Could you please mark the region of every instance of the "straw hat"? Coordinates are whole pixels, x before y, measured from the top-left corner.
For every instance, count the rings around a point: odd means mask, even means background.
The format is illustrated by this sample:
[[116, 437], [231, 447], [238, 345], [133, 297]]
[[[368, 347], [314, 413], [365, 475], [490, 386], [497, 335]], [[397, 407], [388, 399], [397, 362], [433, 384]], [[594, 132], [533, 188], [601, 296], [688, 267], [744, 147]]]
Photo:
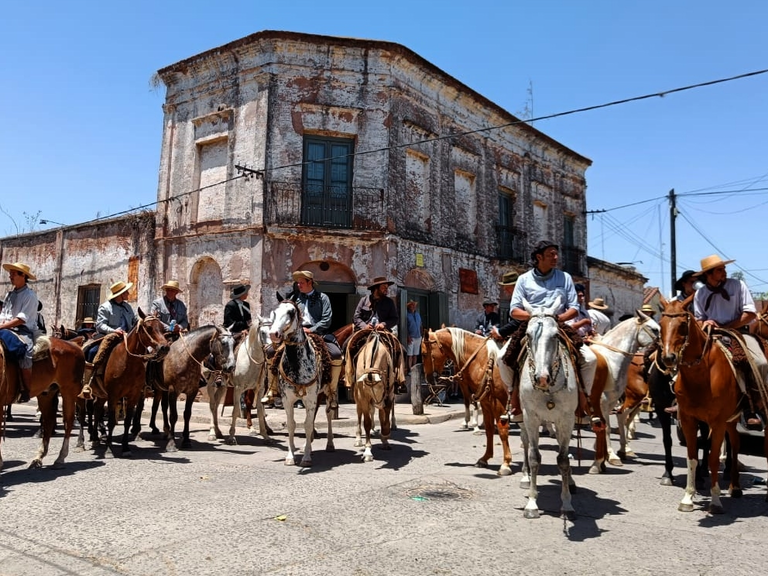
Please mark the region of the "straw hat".
[[90, 323], [93, 324], [95, 323], [94, 319], [91, 317], [85, 317], [82, 322], [84, 324]]
[[593, 301], [589, 301], [588, 304], [590, 308], [598, 310], [605, 310], [609, 308], [609, 306], [605, 304], [604, 298], [600, 297], [596, 297]]
[[312, 281], [314, 284], [314, 274], [310, 271], [303, 270], [299, 270], [292, 273], [292, 277], [294, 281], [298, 281], [300, 279], [304, 279]]
[[517, 272], [513, 271], [508, 271], [503, 274], [501, 282], [497, 282], [501, 286], [508, 286], [515, 285], [517, 281], [519, 276]]
[[696, 276], [702, 275], [708, 271], [720, 266], [724, 266], [731, 263], [735, 262], [735, 260], [731, 260], [723, 261], [719, 255], [711, 255], [706, 257], [701, 260], [701, 271], [696, 272]]
[[231, 289], [231, 298], [238, 298], [249, 291], [252, 285], [248, 284], [244, 284], [240, 283], [236, 285]]
[[174, 290], [177, 292], [183, 292], [179, 285], [179, 282], [175, 280], [170, 280], [160, 287], [166, 290], [171, 289], [169, 290]]
[[394, 284], [396, 282], [388, 280], [385, 276], [380, 276], [374, 278], [372, 282], [368, 287], [369, 290], [373, 290], [378, 286], [383, 284], [390, 285]]
[[13, 270], [21, 273], [25, 275], [27, 279], [32, 281], [36, 280], [36, 276], [32, 274], [28, 265], [18, 262], [10, 264], [3, 264], [3, 268], [7, 271]]
[[415, 300], [410, 299], [410, 300], [407, 301], [407, 306], [409, 306], [413, 304], [416, 305], [418, 305], [418, 302]]
[[654, 309], [650, 304], [643, 304], [641, 308], [641, 311], [646, 314], [655, 314], [656, 311]]
[[132, 288], [134, 284], [131, 282], [126, 283], [122, 281], [119, 281], [110, 286], [110, 294], [107, 299], [111, 300], [122, 294], [126, 292]]

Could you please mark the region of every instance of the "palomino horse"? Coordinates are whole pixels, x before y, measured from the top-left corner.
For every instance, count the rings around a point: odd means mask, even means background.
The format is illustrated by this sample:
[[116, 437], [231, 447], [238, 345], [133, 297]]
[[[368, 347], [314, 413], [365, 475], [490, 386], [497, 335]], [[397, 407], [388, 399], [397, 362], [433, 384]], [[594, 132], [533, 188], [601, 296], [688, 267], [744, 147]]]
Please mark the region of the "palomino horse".
[[265, 348], [268, 337], [269, 321], [258, 317], [253, 320], [247, 336], [235, 349], [234, 369], [224, 376], [227, 386], [216, 385], [214, 372], [209, 371], [204, 374], [206, 380], [211, 414], [211, 423], [208, 440], [212, 441], [224, 437], [218, 425], [218, 408], [225, 395], [228, 386], [233, 386], [233, 411], [228, 435], [224, 441], [229, 445], [236, 445], [237, 441], [235, 436], [237, 420], [240, 416], [240, 397], [247, 390], [255, 390], [254, 400], [256, 404], [259, 424], [259, 433], [265, 440], [269, 440], [269, 432], [261, 399], [263, 394], [267, 367]]
[[[628, 319], [618, 324], [589, 346], [582, 349], [584, 355], [592, 354], [603, 358], [607, 366], [607, 375], [604, 382], [599, 382], [597, 376], [587, 391], [592, 401], [593, 409], [599, 407], [602, 414], [603, 421], [607, 423], [612, 409], [616, 407], [627, 386], [627, 371], [633, 357], [638, 348], [648, 346], [658, 338], [660, 329], [658, 324], [651, 318], [638, 310], [636, 317]], [[607, 453], [603, 454], [601, 450], [597, 449], [595, 459], [588, 473], [595, 474], [605, 471], [605, 460], [616, 466], [622, 466], [620, 456], [626, 455], [626, 414], [620, 411], [616, 415], [618, 423], [620, 446], [618, 454], [613, 451], [610, 440], [610, 426], [605, 426], [604, 430]], [[600, 443], [603, 439], [596, 438], [596, 444]]]
[[[346, 367], [345, 381], [353, 383], [353, 394], [357, 411], [357, 423], [355, 447], [364, 447], [363, 462], [373, 462], [371, 435], [375, 411], [378, 410], [381, 427], [381, 435], [382, 449], [390, 451], [389, 438], [391, 432], [390, 413], [395, 401], [395, 367], [390, 347], [401, 345], [391, 333], [374, 330], [368, 330], [356, 333], [348, 347], [345, 361]], [[353, 358], [353, 350], [357, 339], [365, 339], [365, 342]], [[365, 429], [365, 444], [362, 440], [361, 419]]]
[[497, 366], [500, 350], [495, 341], [458, 328], [451, 327], [428, 332], [422, 341], [422, 354], [423, 368], [427, 378], [436, 378], [442, 371], [447, 361], [452, 361], [456, 369], [455, 379], [457, 378], [465, 399], [472, 399], [481, 405], [485, 425], [486, 445], [485, 454], [475, 463], [476, 467], [487, 467], [489, 460], [493, 457], [494, 427], [495, 422], [501, 442], [503, 453], [503, 459], [498, 474], [502, 476], [511, 475], [511, 453], [508, 439], [509, 423], [501, 420], [501, 416], [506, 413], [508, 398], [508, 391]]
[[[76, 344], [55, 338], [43, 337], [38, 338], [35, 349], [30, 396], [37, 396], [43, 427], [41, 445], [29, 468], [38, 468], [42, 466], [42, 460], [47, 454], [56, 419], [56, 387], [61, 394], [64, 426], [64, 434], [62, 447], [53, 467], [63, 467], [69, 450], [69, 442], [74, 421], [77, 397], [81, 389], [85, 362], [82, 349]], [[5, 352], [0, 345], [0, 405], [4, 406], [13, 402], [18, 392], [17, 387], [20, 374], [16, 363], [6, 361]], [[0, 414], [0, 439], [4, 431], [3, 416], [5, 409]], [[0, 454], [0, 470], [3, 463]]]
[[737, 463], [740, 445], [740, 438], [736, 428], [736, 420], [739, 413], [742, 394], [734, 371], [721, 345], [706, 334], [687, 308], [692, 296], [684, 301], [674, 300], [669, 302], [662, 300], [663, 309], [661, 321], [661, 357], [665, 365], [678, 373], [675, 388], [679, 408], [678, 415], [686, 441], [688, 474], [684, 495], [678, 507], [679, 511], [688, 512], [694, 510], [693, 499], [695, 491], [695, 472], [697, 467], [696, 448], [697, 419], [706, 423], [710, 426], [711, 447], [709, 458], [711, 493], [710, 513], [717, 514], [723, 512], [719, 482], [719, 457], [721, 444], [727, 431], [732, 449], [731, 476], [729, 490], [732, 497], [737, 498], [742, 496]]
[[[567, 348], [561, 341], [555, 312], [560, 306], [559, 298], [551, 308], [533, 308], [527, 301], [523, 301], [524, 306], [531, 316], [527, 328], [527, 350], [520, 366], [520, 400], [523, 413], [523, 425], [521, 430], [524, 452], [523, 475], [520, 486], [529, 489], [528, 500], [523, 513], [526, 518], [538, 518], [540, 514], [537, 503], [537, 480], [541, 457], [539, 449], [539, 427], [546, 422], [553, 423], [558, 446], [557, 464], [561, 475], [561, 516], [572, 520], [576, 514], [571, 502], [571, 492], [576, 487], [571, 475], [569, 451], [571, 437], [575, 422], [575, 414], [578, 403], [578, 388], [574, 366]], [[502, 361], [498, 363], [506, 384], [511, 387], [511, 368]]]
[[168, 352], [162, 361], [162, 381], [155, 384], [164, 395], [167, 394], [170, 414], [167, 419], [164, 411], [164, 431], [168, 434], [166, 452], [177, 452], [175, 437], [175, 426], [178, 419], [177, 406], [177, 395], [185, 394], [184, 424], [181, 447], [190, 448], [189, 427], [193, 404], [199, 390], [201, 371], [204, 367], [203, 363], [210, 355], [213, 359], [213, 369], [229, 373], [235, 368], [234, 347], [234, 338], [227, 328], [210, 325], [195, 329], [172, 343]]
[[[123, 336], [123, 341], [115, 346], [110, 352], [105, 364], [103, 376], [96, 376], [103, 381], [103, 390], [98, 391], [94, 388], [95, 396], [93, 406], [95, 422], [102, 422], [105, 403], [108, 403], [107, 450], [111, 448], [113, 432], [117, 422], [117, 414], [123, 398], [127, 399], [124, 422], [124, 431], [121, 444], [123, 456], [130, 456], [129, 431], [136, 405], [144, 389], [146, 372], [145, 365], [147, 360], [156, 360], [162, 358], [168, 351], [169, 345], [165, 337], [162, 321], [153, 316], [148, 316], [139, 308], [139, 320], [132, 330]], [[91, 442], [96, 443], [98, 439], [98, 432], [95, 426], [91, 430]]]
[[294, 416], [294, 403], [301, 398], [305, 407], [305, 444], [300, 466], [312, 466], [312, 451], [313, 427], [318, 399], [318, 395], [322, 392], [326, 393], [327, 436], [326, 451], [334, 451], [332, 422], [333, 414], [331, 403], [337, 392], [331, 389], [330, 365], [326, 381], [322, 352], [317, 344], [304, 333], [302, 326], [301, 311], [292, 300], [283, 300], [272, 313], [272, 323], [269, 329], [269, 337], [274, 346], [282, 345], [284, 349], [279, 363], [276, 367], [278, 374], [278, 384], [286, 416], [288, 432], [288, 453], [285, 459], [285, 465], [294, 465], [296, 449], [294, 443], [294, 437], [296, 424]]

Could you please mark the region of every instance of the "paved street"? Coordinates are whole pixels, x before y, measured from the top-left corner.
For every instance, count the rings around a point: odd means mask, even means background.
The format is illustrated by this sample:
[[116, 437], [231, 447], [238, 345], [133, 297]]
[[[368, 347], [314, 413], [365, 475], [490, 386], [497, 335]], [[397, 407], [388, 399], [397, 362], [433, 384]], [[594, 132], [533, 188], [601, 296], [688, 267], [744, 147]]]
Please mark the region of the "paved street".
[[[501, 450], [497, 442], [491, 470], [476, 469], [473, 465], [483, 452], [484, 437], [459, 429], [461, 405], [426, 407], [427, 418], [412, 417], [408, 404], [397, 404], [400, 423], [389, 453], [374, 447], [375, 463], [364, 464], [354, 446], [353, 405], [342, 405], [336, 428], [336, 452], [326, 454], [324, 435], [314, 442], [314, 465], [310, 470], [283, 465], [287, 438], [282, 411], [268, 410], [275, 441], [268, 444], [239, 427], [237, 447], [207, 440], [204, 406], [196, 406], [192, 450], [164, 453], [161, 440], [137, 439], [131, 459], [116, 458], [101, 451], [72, 452], [63, 471], [50, 468], [61, 445], [61, 435], [55, 436], [43, 470], [26, 469], [36, 449], [33, 405], [14, 406], [15, 420], [8, 425], [2, 448], [5, 465], [0, 477], [0, 575], [127, 575], [254, 574], [419, 575], [526, 573], [547, 574], [750, 574], [764, 571], [766, 515], [765, 486], [751, 483], [766, 480], [766, 462], [761, 456], [743, 456], [745, 496], [740, 500], [723, 499], [727, 514], [715, 517], [707, 515], [708, 491], [696, 498], [697, 510], [687, 515], [676, 511], [683, 489], [659, 486], [662, 458], [660, 431], [643, 419], [633, 445], [639, 457], [598, 477], [586, 475], [590, 450], [581, 449], [582, 465], [575, 469], [577, 519], [572, 523], [559, 519], [559, 485], [552, 439], [543, 439], [543, 474], [538, 505], [547, 512], [538, 520], [523, 519], [524, 493], [519, 487], [521, 453], [517, 431], [512, 435], [513, 477], [496, 477]], [[678, 481], [683, 482], [683, 448], [675, 446]], [[591, 448], [593, 435], [585, 431], [583, 443]]]

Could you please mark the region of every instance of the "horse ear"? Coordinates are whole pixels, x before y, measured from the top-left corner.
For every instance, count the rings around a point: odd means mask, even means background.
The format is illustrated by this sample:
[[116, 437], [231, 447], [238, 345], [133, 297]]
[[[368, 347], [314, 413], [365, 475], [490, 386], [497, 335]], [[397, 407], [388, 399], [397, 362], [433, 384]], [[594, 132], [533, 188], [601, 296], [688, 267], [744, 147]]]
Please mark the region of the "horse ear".
[[636, 316], [640, 322], [644, 322], [650, 319], [649, 318], [645, 313], [638, 309], [637, 311], [636, 309]]
[[286, 298], [278, 291], [276, 291], [276, 295], [278, 302], [281, 302], [285, 300]]
[[687, 308], [690, 303], [691, 303], [695, 295], [695, 292], [689, 296], [683, 301], [682, 306], [683, 308]]
[[666, 307], [668, 305], [668, 301], [661, 295], [660, 296], [660, 303], [662, 307]]
[[141, 319], [145, 319], [146, 317], [146, 315], [141, 308], [142, 307], [138, 307], [138, 314]]

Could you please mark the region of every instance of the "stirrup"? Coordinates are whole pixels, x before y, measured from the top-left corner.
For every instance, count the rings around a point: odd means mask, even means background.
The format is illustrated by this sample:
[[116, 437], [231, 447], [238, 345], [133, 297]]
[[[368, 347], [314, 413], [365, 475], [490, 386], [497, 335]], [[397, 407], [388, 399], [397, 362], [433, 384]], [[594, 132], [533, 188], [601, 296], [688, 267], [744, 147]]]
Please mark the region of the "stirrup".
[[93, 398], [92, 394], [92, 390], [89, 384], [85, 384], [87, 385], [84, 385], [81, 391], [78, 395], [77, 397], [81, 399], [88, 400], [89, 400]]

